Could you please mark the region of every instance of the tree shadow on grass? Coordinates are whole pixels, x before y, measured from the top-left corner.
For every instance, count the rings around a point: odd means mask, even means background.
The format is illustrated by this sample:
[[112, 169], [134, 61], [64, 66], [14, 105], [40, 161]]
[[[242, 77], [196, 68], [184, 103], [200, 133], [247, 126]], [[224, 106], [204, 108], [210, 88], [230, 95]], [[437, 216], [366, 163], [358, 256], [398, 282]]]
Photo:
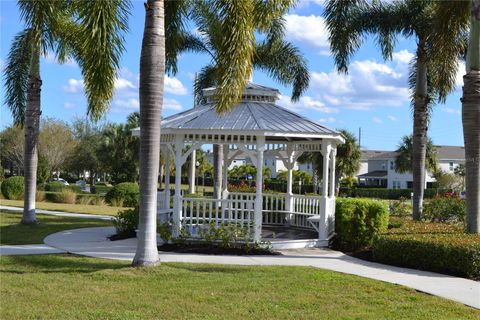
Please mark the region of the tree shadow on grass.
[[96, 259], [69, 254], [56, 254], [54, 255], [41, 255], [19, 256], [10, 256], [2, 258], [3, 261], [0, 273], [26, 274], [33, 273], [91, 273], [108, 269], [120, 269], [130, 267], [130, 263], [126, 262], [113, 261], [104, 259]]
[[175, 263], [167, 263], [170, 268], [179, 269], [192, 272], [207, 273], [218, 273], [233, 274], [247, 272], [251, 272], [249, 266], [236, 265], [227, 265], [205, 264], [197, 264]]

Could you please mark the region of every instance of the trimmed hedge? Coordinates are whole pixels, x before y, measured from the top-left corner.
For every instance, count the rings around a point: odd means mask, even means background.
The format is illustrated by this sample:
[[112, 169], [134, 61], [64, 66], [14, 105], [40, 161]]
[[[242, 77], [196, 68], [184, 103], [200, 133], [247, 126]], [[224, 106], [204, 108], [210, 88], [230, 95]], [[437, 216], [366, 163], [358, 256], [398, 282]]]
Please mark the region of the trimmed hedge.
[[376, 237], [387, 229], [389, 217], [387, 206], [384, 202], [374, 200], [362, 199], [350, 199], [337, 199], [336, 203], [335, 220], [335, 227], [336, 235], [333, 241], [333, 246], [340, 249], [347, 250], [354, 250], [371, 245], [373, 241]]
[[106, 195], [105, 198], [108, 203], [115, 206], [134, 207], [138, 206], [139, 200], [139, 186], [137, 183], [126, 182], [115, 185]]
[[373, 256], [376, 261], [388, 264], [442, 273], [452, 275], [476, 279], [480, 278], [480, 236], [468, 234], [450, 233], [438, 233], [436, 234], [393, 234], [380, 236], [374, 243], [373, 248]]
[[116, 229], [118, 235], [129, 235], [134, 234], [136, 229], [138, 228], [139, 218], [139, 210], [137, 206], [137, 208], [124, 210], [118, 213], [116, 217], [113, 220], [113, 224]]
[[66, 189], [70, 190], [76, 193], [82, 193], [81, 187], [76, 185], [65, 185], [62, 183], [57, 181], [53, 181], [45, 185], [45, 191], [56, 192], [60, 192]]
[[24, 191], [24, 177], [22, 176], [13, 176], [3, 181], [1, 185], [1, 191], [4, 197], [11, 200], [18, 200], [23, 199]]
[[[347, 188], [340, 188], [340, 194], [344, 196], [352, 197], [365, 198], [373, 198], [394, 200], [398, 200], [402, 198], [410, 199], [411, 197], [412, 189], [398, 189], [376, 188], [355, 188], [351, 189]], [[433, 198], [439, 194], [444, 194], [446, 190], [442, 190], [430, 188], [429, 189], [425, 189], [424, 194], [425, 199]]]
[[91, 193], [100, 194], [105, 194], [109, 192], [112, 188], [112, 186], [107, 185], [104, 183], [98, 183], [91, 187], [90, 189]]

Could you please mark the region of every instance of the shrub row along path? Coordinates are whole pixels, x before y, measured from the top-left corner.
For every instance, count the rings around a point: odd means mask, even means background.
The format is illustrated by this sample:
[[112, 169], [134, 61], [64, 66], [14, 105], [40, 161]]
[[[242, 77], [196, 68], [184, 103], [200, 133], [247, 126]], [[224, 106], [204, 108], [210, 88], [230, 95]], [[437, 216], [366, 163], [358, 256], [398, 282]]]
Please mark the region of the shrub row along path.
[[[282, 256], [227, 256], [192, 254], [159, 253], [162, 262], [210, 263], [215, 264], [244, 265], [272, 265], [295, 266], [310, 266], [359, 276], [405, 286], [427, 293], [455, 301], [480, 309], [480, 282], [441, 274], [391, 266], [365, 261], [348, 256], [340, 252], [327, 249], [300, 249], [296, 250], [282, 250]], [[49, 235], [44, 240], [45, 244], [32, 245], [0, 246], [0, 255], [44, 254], [57, 253], [69, 253], [100, 258], [132, 261], [136, 248], [136, 238], [116, 241], [110, 241], [106, 238], [115, 233], [114, 227], [101, 227], [99, 228], [86, 228], [64, 231]], [[80, 214], [42, 210], [37, 210], [38, 213], [69, 217], [111, 220], [111, 216]], [[22, 208], [0, 206], [2, 210], [22, 211]]]
[[[51, 215], [65, 217], [80, 218], [106, 220], [111, 220], [115, 217], [112, 216], [104, 215], [89, 214], [73, 213], [57, 211], [45, 210], [39, 209], [35, 209], [36, 213], [41, 214]], [[19, 212], [23, 212], [23, 208], [19, 207], [0, 205], [0, 210], [5, 210]]]

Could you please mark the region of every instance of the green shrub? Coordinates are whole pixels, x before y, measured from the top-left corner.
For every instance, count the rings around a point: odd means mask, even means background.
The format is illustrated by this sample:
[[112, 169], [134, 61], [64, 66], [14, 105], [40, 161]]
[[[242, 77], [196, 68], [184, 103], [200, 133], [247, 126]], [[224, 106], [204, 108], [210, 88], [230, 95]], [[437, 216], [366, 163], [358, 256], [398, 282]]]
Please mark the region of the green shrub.
[[118, 206], [133, 207], [138, 206], [139, 196], [139, 187], [137, 183], [124, 182], [116, 185], [106, 194], [105, 199], [107, 202], [114, 206]]
[[1, 185], [1, 191], [5, 198], [12, 200], [18, 200], [23, 199], [24, 191], [24, 177], [20, 176], [13, 176], [3, 181]]
[[54, 182], [47, 183], [45, 186], [45, 191], [56, 192], [60, 192], [65, 189], [71, 190], [72, 191], [76, 193], [82, 193], [81, 187], [76, 185], [64, 185], [63, 183], [56, 181], [52, 181]]
[[100, 194], [105, 194], [109, 192], [112, 188], [113, 187], [104, 183], [98, 183], [89, 189], [91, 193]]
[[116, 217], [113, 220], [113, 224], [116, 229], [118, 235], [129, 235], [135, 232], [138, 227], [139, 219], [139, 210], [137, 206], [137, 208], [124, 210], [118, 213]]
[[421, 233], [415, 234], [397, 233], [382, 235], [374, 242], [373, 249], [373, 255], [375, 260], [379, 262], [398, 266], [418, 269], [465, 277], [477, 279], [480, 277], [480, 235], [457, 233]]
[[466, 212], [466, 205], [465, 201], [459, 198], [455, 197], [437, 197], [427, 202], [425, 202], [423, 210], [424, 218], [431, 221], [446, 222], [465, 222]]
[[361, 199], [337, 199], [335, 217], [335, 227], [336, 235], [333, 244], [336, 247], [345, 250], [355, 250], [362, 247], [371, 245], [374, 239], [381, 233], [387, 229], [389, 216], [386, 204], [380, 201]]
[[[378, 188], [359, 187], [355, 188], [340, 188], [340, 195], [349, 197], [366, 198], [388, 199], [393, 200], [400, 200], [401, 198], [410, 199], [411, 197], [412, 189], [396, 189]], [[445, 193], [445, 190], [442, 190], [430, 188], [424, 190], [424, 198], [427, 199], [435, 197], [437, 194], [441, 194]]]
[[52, 202], [58, 203], [75, 204], [76, 202], [77, 195], [74, 191], [65, 188], [58, 192], [46, 192], [46, 199]]
[[36, 192], [36, 201], [39, 202], [45, 201], [46, 197], [46, 195], [44, 191], [38, 190]]
[[389, 203], [389, 211], [390, 215], [402, 217], [411, 215], [412, 211], [412, 208], [409, 202], [405, 198], [401, 198], [398, 200], [390, 200]]

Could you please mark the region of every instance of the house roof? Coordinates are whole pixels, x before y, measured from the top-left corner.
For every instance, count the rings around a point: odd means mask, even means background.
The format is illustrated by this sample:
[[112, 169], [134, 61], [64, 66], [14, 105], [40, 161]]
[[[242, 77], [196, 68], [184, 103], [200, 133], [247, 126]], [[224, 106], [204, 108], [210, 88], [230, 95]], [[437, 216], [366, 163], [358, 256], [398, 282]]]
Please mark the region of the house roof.
[[[239, 132], [253, 134], [262, 134], [268, 137], [283, 137], [289, 140], [332, 138], [343, 144], [344, 139], [340, 133], [275, 104], [279, 94], [278, 90], [249, 82], [243, 93], [243, 100], [228, 112], [222, 115], [218, 114], [211, 99], [206, 100], [210, 102], [196, 108], [190, 109], [163, 119], [161, 123], [162, 129], [162, 134], [186, 133], [188, 132], [216, 134], [238, 134]], [[214, 94], [215, 88], [204, 89], [204, 94], [210, 97]]]
[[387, 178], [388, 173], [386, 172], [388, 171], [379, 170], [378, 171], [374, 171], [370, 172], [360, 175], [358, 175], [358, 178]]
[[465, 160], [465, 148], [462, 146], [450, 146], [438, 145], [437, 147], [436, 145], [437, 153], [437, 158], [440, 160]]
[[[465, 150], [463, 146], [454, 146], [436, 145], [435, 147], [437, 151], [437, 158], [439, 161], [454, 160], [465, 160]], [[385, 151], [369, 158], [373, 160], [387, 160], [396, 158], [399, 152], [393, 151]]]
[[361, 153], [361, 161], [366, 161], [372, 158], [388, 152], [390, 151], [372, 150], [362, 150]]

